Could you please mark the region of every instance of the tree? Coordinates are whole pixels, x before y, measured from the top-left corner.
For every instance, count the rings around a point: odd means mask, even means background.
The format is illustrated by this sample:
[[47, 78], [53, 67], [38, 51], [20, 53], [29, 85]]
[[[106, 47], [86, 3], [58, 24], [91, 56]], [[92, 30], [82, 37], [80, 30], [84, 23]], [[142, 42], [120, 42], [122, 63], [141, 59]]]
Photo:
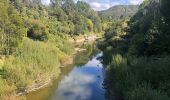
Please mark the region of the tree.
[[162, 14], [165, 19], [165, 20], [170, 26], [170, 14], [166, 12], [170, 12], [170, 1], [168, 0], [161, 0], [161, 10]]
[[15, 52], [15, 47], [17, 47], [22, 40], [22, 37], [26, 34], [26, 30], [24, 26], [24, 21], [21, 19], [19, 14], [13, 6], [14, 5], [10, 5], [9, 1], [0, 1], [0, 6], [1, 4], [2, 9], [0, 9], [1, 16], [0, 21], [0, 25], [1, 39], [2, 43], [1, 41], [1, 50], [2, 54], [6, 54], [8, 55], [12, 53], [14, 50]]
[[40, 41], [44, 40], [47, 40], [47, 33], [48, 35], [46, 28], [43, 24], [36, 20], [34, 20], [31, 22], [31, 26], [28, 32], [28, 35], [26, 35], [30, 38], [37, 40], [42, 40]]
[[85, 2], [81, 1], [78, 1], [76, 5], [78, 9], [78, 12], [82, 15], [86, 17], [88, 17], [91, 10], [90, 5]]

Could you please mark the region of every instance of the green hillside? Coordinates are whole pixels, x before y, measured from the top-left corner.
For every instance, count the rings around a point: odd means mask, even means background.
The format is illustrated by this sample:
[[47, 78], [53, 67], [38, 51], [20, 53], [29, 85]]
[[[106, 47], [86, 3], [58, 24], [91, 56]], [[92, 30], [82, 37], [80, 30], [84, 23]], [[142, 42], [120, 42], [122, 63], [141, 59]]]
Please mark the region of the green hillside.
[[133, 16], [138, 10], [138, 7], [140, 6], [136, 5], [117, 5], [119, 6], [114, 6], [108, 9], [103, 11], [99, 11], [99, 15], [101, 16], [102, 20], [110, 20], [115, 19], [115, 20], [119, 19], [123, 19], [124, 18]]

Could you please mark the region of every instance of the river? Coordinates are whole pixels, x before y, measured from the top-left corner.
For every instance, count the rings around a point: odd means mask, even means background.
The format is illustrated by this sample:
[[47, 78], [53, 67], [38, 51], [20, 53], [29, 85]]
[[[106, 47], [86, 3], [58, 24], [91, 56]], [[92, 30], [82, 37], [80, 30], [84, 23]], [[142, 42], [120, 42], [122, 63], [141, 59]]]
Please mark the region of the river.
[[29, 93], [26, 97], [27, 99], [28, 100], [106, 100], [105, 95], [105, 89], [103, 89], [103, 84], [105, 73], [103, 65], [97, 58], [101, 56], [102, 56], [102, 52], [101, 52], [98, 50], [96, 50], [96, 46], [93, 44], [87, 44], [80, 47], [87, 48], [87, 51], [84, 51], [77, 53], [74, 59], [74, 64], [68, 66], [61, 69], [61, 73], [60, 77], [49, 85], [49, 86], [34, 92]]

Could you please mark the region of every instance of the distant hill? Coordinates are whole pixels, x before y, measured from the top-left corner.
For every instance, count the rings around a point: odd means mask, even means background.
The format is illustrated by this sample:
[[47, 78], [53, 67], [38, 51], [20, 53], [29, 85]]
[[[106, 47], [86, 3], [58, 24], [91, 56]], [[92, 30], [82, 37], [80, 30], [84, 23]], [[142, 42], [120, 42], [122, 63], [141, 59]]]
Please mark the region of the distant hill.
[[127, 17], [131, 17], [132, 16], [138, 11], [139, 5], [116, 5], [118, 6], [114, 6], [106, 10], [102, 11], [100, 11], [98, 12], [100, 16], [103, 20], [116, 19], [121, 19]]

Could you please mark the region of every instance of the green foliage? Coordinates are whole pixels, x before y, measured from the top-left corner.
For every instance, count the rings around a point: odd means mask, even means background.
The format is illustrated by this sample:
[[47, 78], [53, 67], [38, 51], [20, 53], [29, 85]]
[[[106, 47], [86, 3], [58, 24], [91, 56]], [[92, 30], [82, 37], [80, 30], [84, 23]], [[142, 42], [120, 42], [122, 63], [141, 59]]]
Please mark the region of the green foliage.
[[20, 15], [13, 6], [9, 4], [9, 1], [0, 1], [0, 15], [1, 13], [0, 18], [0, 46], [1, 44], [0, 49], [0, 54], [3, 55], [1, 54], [6, 54], [8, 55], [12, 53], [22, 40], [22, 37], [26, 34], [26, 30], [24, 26], [24, 22], [20, 17]]
[[90, 9], [90, 5], [85, 2], [79, 1], [78, 1], [76, 5], [77, 5], [78, 9], [78, 13], [79, 12], [84, 16], [88, 17], [90, 13], [91, 7]]
[[119, 6], [115, 6], [103, 11], [99, 11], [99, 14], [103, 22], [108, 22], [109, 21], [123, 19], [127, 17], [132, 17], [138, 10], [139, 6], [137, 5], [117, 5]]
[[53, 77], [57, 77], [60, 72], [59, 66], [68, 61], [74, 49], [73, 45], [68, 41], [71, 36], [93, 33], [101, 33], [101, 22], [100, 18], [96, 12], [90, 8], [90, 7], [87, 3], [80, 1], [76, 3], [72, 0], [49, 0], [52, 2], [49, 6], [45, 6], [41, 4], [41, 0], [0, 0], [0, 57], [1, 55], [5, 56], [5, 64], [0, 66], [0, 99], [10, 100], [14, 98], [11, 94], [16, 94], [19, 92], [23, 92], [27, 89], [34, 88], [35, 84], [40, 84], [48, 80]]
[[61, 34], [57, 35], [59, 36], [51, 35], [49, 35], [49, 42], [54, 44], [55, 46], [56, 44], [56, 48], [57, 47], [63, 52], [69, 55], [73, 52], [74, 49], [73, 44], [72, 45], [69, 41], [65, 41], [69, 39], [69, 37], [65, 35]]
[[[169, 33], [168, 24], [168, 18], [165, 16], [168, 16], [168, 14], [166, 15], [164, 11], [168, 10], [168, 8], [165, 8], [168, 4], [169, 3], [163, 0], [162, 0], [159, 2], [155, 0], [150, 0], [152, 1], [147, 0], [141, 5], [139, 10], [135, 15], [135, 16], [131, 18], [130, 25], [130, 31], [131, 39], [131, 43], [129, 44], [131, 49], [135, 50], [134, 54], [135, 53], [138, 55], [146, 55], [150, 56], [153, 55], [157, 55], [169, 53], [170, 50], [169, 40], [168, 38], [170, 37]], [[135, 41], [139, 39], [140, 38], [141, 38], [140, 41]], [[166, 2], [166, 5], [164, 5], [164, 2]]]
[[162, 14], [164, 17], [166, 21], [166, 24], [167, 22], [169, 26], [170, 24], [170, 14], [166, 12], [169, 12], [170, 10], [169, 8], [170, 2], [169, 0], [161, 0], [161, 10]]
[[[140, 6], [137, 12], [129, 21], [125, 20], [113, 22], [111, 27], [106, 29], [105, 39], [102, 44], [99, 44], [100, 48], [104, 51], [104, 60], [109, 66], [107, 69], [107, 78], [109, 81], [108, 86], [109, 92], [119, 92], [123, 100], [170, 100], [170, 73], [169, 69], [170, 63], [169, 64], [170, 58], [169, 54], [170, 52], [170, 39], [169, 41], [170, 36], [169, 31], [170, 33], [169, 24], [169, 13], [168, 13], [170, 6], [168, 0], [145, 0]], [[107, 48], [111, 48], [110, 50]]]
[[51, 77], [53, 77], [58, 76], [60, 72], [60, 67], [59, 69], [60, 63], [60, 59], [64, 56], [65, 56], [58, 48], [51, 44], [47, 43], [36, 42], [26, 38], [27, 39], [24, 39], [22, 46], [18, 48], [17, 52], [16, 52], [14, 57], [10, 57], [5, 63], [4, 66], [5, 74], [4, 78], [5, 77], [8, 83], [9, 84], [14, 85], [16, 86], [18, 91], [24, 91], [22, 90], [28, 88], [31, 86], [39, 82], [42, 82], [47, 80]]
[[[105, 42], [109, 45], [114, 46], [112, 47], [116, 49], [116, 52], [118, 51], [118, 53], [127, 53], [131, 55], [135, 55], [142, 56], [146, 55], [149, 56], [156, 55], [167, 54], [170, 52], [169, 37], [170, 39], [169, 30], [169, 23], [167, 19], [168, 15], [169, 14], [165, 14], [164, 10], [167, 5], [169, 3], [165, 1], [157, 2], [159, 1], [154, 0], [148, 1], [150, 0], [146, 0], [143, 4], [140, 5], [139, 10], [130, 20], [131, 21], [126, 21], [126, 20], [122, 23], [121, 21], [114, 22], [112, 25], [112, 27], [105, 30], [106, 32], [105, 38], [106, 38]], [[127, 23], [127, 27], [124, 23], [125, 22]], [[166, 2], [165, 6], [164, 4]], [[168, 8], [168, 7], [166, 8], [167, 10]], [[114, 51], [115, 53], [115, 50], [113, 50]]]
[[34, 20], [33, 22], [32, 20], [31, 26], [28, 32], [27, 36], [33, 39], [38, 40], [42, 40], [40, 41], [44, 40], [47, 40], [47, 35], [48, 33], [45, 26], [38, 21]]
[[[138, 99], [145, 100], [169, 100], [164, 98], [169, 98], [169, 86], [165, 84], [170, 81], [169, 72], [170, 74], [169, 69], [168, 71], [170, 65], [169, 61], [170, 59], [168, 55], [166, 58], [166, 56], [159, 58], [159, 59], [155, 57], [147, 58], [149, 57], [139, 57], [141, 58], [133, 57], [124, 57], [118, 54], [113, 56], [112, 62], [107, 70], [108, 72], [108, 79], [109, 79], [111, 83], [115, 83], [114, 84], [110, 84], [108, 88], [113, 89], [113, 88], [117, 90], [122, 94], [124, 99], [127, 100], [134, 100]], [[143, 83], [150, 84], [149, 87]]]
[[128, 92], [127, 95], [127, 100], [169, 100], [170, 98], [170, 97], [169, 97], [165, 94], [157, 90], [152, 89], [149, 85], [144, 85], [146, 84], [139, 86], [134, 89], [133, 90]]

